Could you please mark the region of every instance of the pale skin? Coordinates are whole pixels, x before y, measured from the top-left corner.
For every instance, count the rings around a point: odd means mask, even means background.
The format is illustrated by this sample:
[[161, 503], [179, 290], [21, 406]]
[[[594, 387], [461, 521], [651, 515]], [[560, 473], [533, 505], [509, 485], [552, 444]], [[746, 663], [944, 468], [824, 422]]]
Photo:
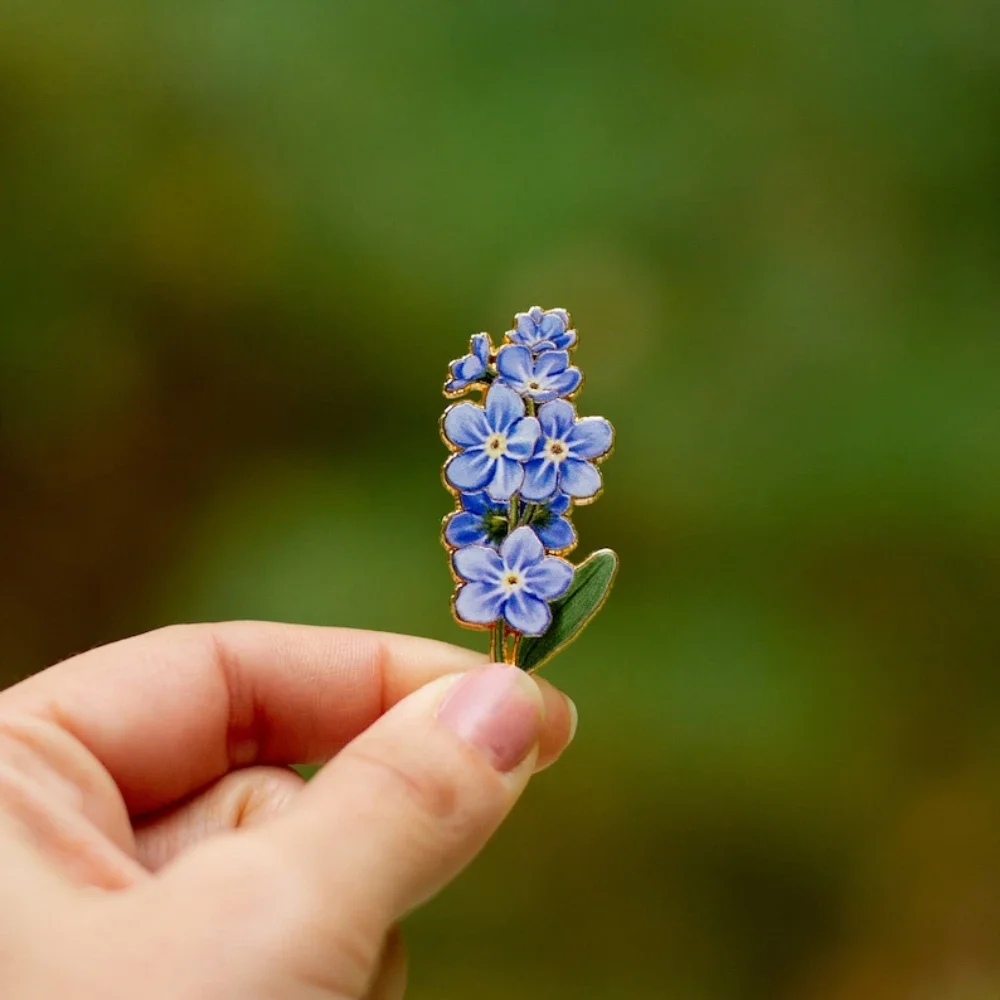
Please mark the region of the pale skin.
[[[3, 995], [27, 1000], [400, 1000], [406, 991], [406, 959], [396, 923], [460, 873], [500, 825], [533, 773], [554, 761], [572, 738], [576, 710], [558, 690], [511, 667], [487, 666], [479, 654], [429, 640], [353, 630], [256, 623], [172, 627], [88, 652], [51, 668], [0, 694], [0, 973]], [[307, 785], [288, 765], [329, 761]]]

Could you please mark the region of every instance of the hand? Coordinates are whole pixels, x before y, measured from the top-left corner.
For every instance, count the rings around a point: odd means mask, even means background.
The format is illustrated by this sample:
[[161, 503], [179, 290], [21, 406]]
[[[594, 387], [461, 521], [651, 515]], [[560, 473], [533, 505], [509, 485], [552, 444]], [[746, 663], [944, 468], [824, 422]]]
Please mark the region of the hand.
[[[395, 922], [451, 880], [477, 853], [505, 816], [535, 770], [553, 761], [571, 739], [575, 716], [570, 702], [550, 685], [461, 649], [427, 640], [357, 631], [254, 623], [174, 627], [92, 651], [58, 665], [0, 694], [0, 978], [4, 995], [21, 1000], [250, 1000], [396, 1000], [404, 994], [406, 965]], [[308, 785], [287, 765], [332, 759]]]

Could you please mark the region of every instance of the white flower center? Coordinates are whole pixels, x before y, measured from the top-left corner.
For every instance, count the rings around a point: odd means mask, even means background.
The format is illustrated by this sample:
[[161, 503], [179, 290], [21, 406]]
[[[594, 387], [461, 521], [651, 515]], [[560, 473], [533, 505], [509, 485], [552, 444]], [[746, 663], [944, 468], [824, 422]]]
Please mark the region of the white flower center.
[[524, 578], [518, 573], [514, 571], [506, 571], [502, 578], [502, 584], [505, 594], [510, 595], [521, 589], [524, 583]]
[[493, 458], [498, 458], [502, 456], [506, 453], [507, 445], [507, 440], [505, 435], [501, 433], [493, 433], [487, 439], [485, 443], [485, 450], [488, 455]]
[[544, 456], [550, 461], [555, 463], [559, 463], [568, 457], [569, 449], [565, 441], [554, 439], [547, 439], [544, 446], [543, 451]]

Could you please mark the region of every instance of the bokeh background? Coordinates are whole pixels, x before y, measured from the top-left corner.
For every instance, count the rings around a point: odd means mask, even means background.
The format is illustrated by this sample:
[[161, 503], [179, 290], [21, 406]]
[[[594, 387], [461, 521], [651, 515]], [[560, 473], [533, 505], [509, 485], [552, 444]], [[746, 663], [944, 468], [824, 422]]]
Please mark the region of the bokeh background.
[[466, 877], [410, 921], [413, 1000], [654, 1000], [986, 1000], [1000, 996], [1000, 11], [991, 1], [687, 0], [615, 4], [278, 0], [6, 1], [0, 24], [0, 659], [7, 682], [89, 645], [177, 620], [259, 617], [409, 631], [482, 646], [449, 619], [450, 580], [437, 529], [450, 500], [440, 484], [439, 383], [474, 331], [504, 332], [518, 308], [561, 305], [573, 311], [587, 383], [580, 408], [614, 419], [619, 440], [601, 503], [578, 512], [581, 553], [610, 544], [624, 563], [612, 600], [584, 638], [548, 670], [579, 702], [580, 736], [561, 766], [540, 777], [512, 821]]

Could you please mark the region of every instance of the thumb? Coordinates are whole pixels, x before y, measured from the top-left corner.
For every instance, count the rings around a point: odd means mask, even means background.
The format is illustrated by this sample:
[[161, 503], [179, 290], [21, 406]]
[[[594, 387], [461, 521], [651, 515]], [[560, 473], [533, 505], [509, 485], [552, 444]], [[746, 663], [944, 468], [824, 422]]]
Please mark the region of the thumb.
[[531, 776], [544, 723], [543, 696], [534, 680], [516, 667], [496, 664], [428, 684], [396, 705], [356, 739], [314, 778], [284, 815], [248, 834], [272, 857], [281, 858], [287, 881], [311, 887], [303, 903], [311, 912], [299, 915], [312, 933], [305, 952], [297, 948], [297, 961], [316, 967], [298, 972], [314, 982], [335, 982], [351, 996], [361, 994], [376, 965], [388, 930], [401, 916], [442, 887], [473, 859], [512, 807]]
[[397, 705], [355, 740], [311, 782], [286, 820], [267, 827], [267, 836], [278, 839], [332, 889], [356, 911], [362, 907], [388, 926], [451, 880], [474, 857], [507, 814], [532, 772], [543, 722], [543, 703], [537, 684], [519, 668], [497, 664], [428, 685]]

